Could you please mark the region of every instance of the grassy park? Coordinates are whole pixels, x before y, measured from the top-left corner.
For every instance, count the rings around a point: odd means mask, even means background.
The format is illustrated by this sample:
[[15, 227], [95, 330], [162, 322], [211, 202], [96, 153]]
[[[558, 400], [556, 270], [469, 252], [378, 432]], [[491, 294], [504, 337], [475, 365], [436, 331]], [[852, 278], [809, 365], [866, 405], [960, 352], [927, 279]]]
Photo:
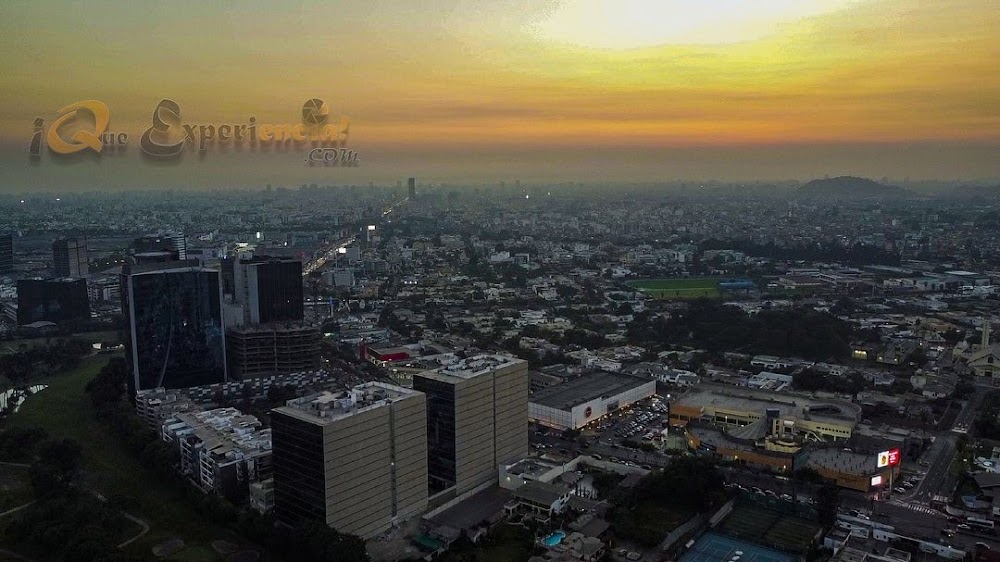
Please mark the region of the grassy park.
[[712, 278], [662, 278], [658, 279], [649, 279], [634, 281], [629, 284], [644, 293], [656, 298], [673, 300], [680, 299], [709, 298], [717, 298], [722, 295], [718, 287], [718, 279]]
[[157, 476], [142, 465], [110, 431], [96, 419], [85, 386], [114, 355], [102, 355], [85, 358], [77, 368], [47, 378], [48, 388], [28, 398], [19, 411], [4, 423], [14, 427], [38, 427], [44, 429], [51, 438], [76, 440], [82, 448], [84, 470], [83, 485], [108, 497], [119, 496], [134, 498], [136, 507], [129, 511], [150, 524], [152, 531], [126, 548], [126, 552], [142, 558], [149, 557], [152, 547], [171, 538], [181, 538], [187, 546], [174, 557], [186, 560], [222, 560], [210, 546], [211, 541], [221, 539], [240, 544], [246, 542], [230, 531], [206, 520], [173, 487], [162, 485]]

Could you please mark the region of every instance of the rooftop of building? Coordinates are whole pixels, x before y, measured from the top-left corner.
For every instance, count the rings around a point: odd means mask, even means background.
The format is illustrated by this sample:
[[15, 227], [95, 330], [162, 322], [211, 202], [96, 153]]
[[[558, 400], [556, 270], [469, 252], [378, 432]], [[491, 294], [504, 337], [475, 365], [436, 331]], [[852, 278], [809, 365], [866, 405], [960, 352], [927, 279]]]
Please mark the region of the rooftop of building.
[[521, 476], [536, 480], [549, 471], [560, 466], [556, 463], [547, 462], [541, 459], [533, 458], [524, 458], [511, 465], [505, 467], [508, 474]]
[[655, 383], [652, 379], [617, 373], [601, 371], [585, 374], [556, 385], [535, 392], [529, 399], [531, 403], [537, 404], [561, 410], [568, 410], [576, 406], [598, 398], [614, 396], [646, 384]]
[[768, 409], [778, 409], [782, 417], [838, 420], [839, 421], [857, 421], [860, 415], [860, 407], [847, 401], [832, 399], [817, 399], [802, 395], [777, 392], [772, 390], [758, 390], [744, 387], [736, 388], [708, 383], [702, 383], [692, 388], [677, 400], [677, 406], [701, 408], [723, 408], [734, 411], [763, 412]]
[[260, 429], [261, 423], [255, 416], [244, 414], [235, 408], [227, 407], [194, 412], [175, 413], [171, 418], [166, 420], [163, 425], [173, 431], [183, 431], [198, 438], [206, 449], [222, 457], [241, 458], [271, 449], [271, 429]]
[[272, 322], [274, 323], [254, 324], [246, 324], [234, 327], [229, 329], [230, 332], [242, 334], [283, 332], [319, 332], [319, 327], [299, 322]]
[[501, 355], [481, 354], [471, 357], [457, 360], [434, 370], [422, 373], [418, 376], [450, 383], [454, 383], [469, 379], [520, 363], [528, 364], [519, 358]]
[[813, 449], [808, 452], [806, 464], [810, 466], [817, 466], [848, 474], [865, 475], [874, 474], [878, 471], [877, 464], [877, 455], [875, 454], [857, 452], [837, 447]]
[[336, 392], [324, 391], [287, 401], [286, 406], [274, 409], [276, 411], [315, 423], [326, 424], [371, 409], [387, 405], [393, 402], [420, 394], [416, 391], [395, 385], [378, 382], [368, 382], [354, 387], [349, 390]]

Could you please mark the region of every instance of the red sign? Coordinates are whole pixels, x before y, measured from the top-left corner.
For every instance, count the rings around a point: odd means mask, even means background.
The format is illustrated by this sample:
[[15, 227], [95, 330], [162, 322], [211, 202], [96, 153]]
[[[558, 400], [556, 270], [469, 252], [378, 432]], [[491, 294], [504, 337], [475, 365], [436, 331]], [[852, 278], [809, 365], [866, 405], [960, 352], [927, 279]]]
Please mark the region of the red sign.
[[584, 413], [587, 418], [591, 417], [592, 413], [592, 409], [589, 405], [585, 410], [585, 412]]
[[878, 468], [893, 466], [897, 466], [900, 462], [900, 450], [896, 448], [890, 450], [881, 452], [878, 454], [877, 465]]

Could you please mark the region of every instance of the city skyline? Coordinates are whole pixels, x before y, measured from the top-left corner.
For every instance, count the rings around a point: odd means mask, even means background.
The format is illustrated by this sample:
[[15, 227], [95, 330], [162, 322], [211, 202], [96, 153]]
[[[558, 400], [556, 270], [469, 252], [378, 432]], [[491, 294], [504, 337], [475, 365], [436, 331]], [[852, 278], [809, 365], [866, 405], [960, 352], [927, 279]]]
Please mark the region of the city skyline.
[[[1000, 178], [994, 156], [1000, 146], [1000, 79], [990, 70], [1000, 44], [991, 33], [1000, 16], [985, 0], [959, 0], [930, 4], [909, 0], [873, 1], [762, 2], [751, 13], [735, 1], [714, 12], [683, 1], [650, 4], [641, 0], [612, 11], [609, 3], [464, 2], [441, 0], [415, 8], [399, 1], [371, 6], [362, 2], [260, 4], [236, 13], [205, 6], [121, 6], [101, 2], [61, 7], [16, 4], [6, 7], [0, 80], [0, 192], [85, 189], [257, 187], [269, 183], [276, 185], [386, 182], [415, 175], [428, 182], [487, 182], [504, 178], [534, 181], [806, 180], [826, 175], [971, 180]], [[143, 160], [138, 141], [162, 98], [178, 102], [183, 123], [295, 123], [304, 103], [313, 97], [327, 101], [332, 114], [350, 117], [349, 147], [361, 153], [360, 167], [307, 166], [304, 152], [210, 147], [202, 157], [190, 150], [173, 166]], [[45, 152], [37, 163], [28, 158], [34, 118], [53, 122], [60, 108], [88, 98], [103, 101], [112, 114], [108, 130], [129, 133], [127, 149], [59, 161]]]

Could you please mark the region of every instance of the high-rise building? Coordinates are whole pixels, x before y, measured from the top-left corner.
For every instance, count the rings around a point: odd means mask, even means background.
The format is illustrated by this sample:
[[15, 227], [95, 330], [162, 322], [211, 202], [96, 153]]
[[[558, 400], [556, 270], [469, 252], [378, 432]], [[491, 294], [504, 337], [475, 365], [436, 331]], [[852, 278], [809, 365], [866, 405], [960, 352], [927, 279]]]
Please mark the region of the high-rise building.
[[518, 459], [528, 452], [528, 422], [527, 417], [529, 382], [527, 363], [521, 359], [492, 355], [479, 355], [438, 369], [413, 375], [413, 388], [427, 395], [428, 474], [429, 492], [432, 496], [450, 490], [457, 496], [496, 479], [498, 465]]
[[13, 273], [14, 269], [13, 256], [13, 237], [11, 233], [0, 233], [0, 275]]
[[53, 322], [59, 324], [90, 320], [90, 311], [87, 284], [85, 279], [53, 279], [47, 280], [30, 279], [17, 281], [17, 319], [19, 326], [41, 321]]
[[319, 369], [319, 347], [321, 336], [318, 327], [300, 325], [293, 323], [274, 323], [258, 325], [246, 325], [229, 329], [226, 334], [227, 364], [230, 378], [240, 380], [264, 376], [279, 375]]
[[[182, 261], [187, 259], [186, 239], [183, 233], [173, 232], [162, 232], [147, 235], [136, 238], [133, 243], [133, 247], [137, 262], [150, 261]], [[164, 253], [169, 254], [167, 259], [159, 259]]]
[[56, 277], [82, 277], [87, 275], [89, 270], [87, 242], [85, 238], [65, 238], [56, 240], [53, 244], [53, 272]]
[[236, 257], [233, 264], [233, 287], [235, 301], [243, 306], [247, 322], [254, 324], [278, 322], [297, 322], [304, 318], [302, 271], [302, 264], [299, 260], [261, 256], [257, 256], [247, 253]]
[[272, 410], [272, 455], [274, 486], [274, 512], [277, 519], [290, 524], [305, 520], [321, 521], [341, 532], [370, 538], [386, 530], [395, 523], [421, 513], [427, 506], [427, 472], [426, 405], [424, 395], [409, 389], [378, 382], [369, 382], [337, 394], [325, 392], [289, 401], [286, 406]]
[[123, 312], [128, 321], [132, 376], [128, 382], [131, 392], [161, 387], [180, 388], [224, 382], [226, 378], [226, 357], [221, 305], [222, 298], [218, 271], [194, 266], [187, 262], [175, 262], [155, 266], [126, 268], [122, 277], [122, 296]]
[[416, 195], [416, 190], [415, 192], [416, 187], [415, 182], [416, 181], [414, 177], [410, 177], [408, 180], [408, 195], [410, 199], [415, 199]]

